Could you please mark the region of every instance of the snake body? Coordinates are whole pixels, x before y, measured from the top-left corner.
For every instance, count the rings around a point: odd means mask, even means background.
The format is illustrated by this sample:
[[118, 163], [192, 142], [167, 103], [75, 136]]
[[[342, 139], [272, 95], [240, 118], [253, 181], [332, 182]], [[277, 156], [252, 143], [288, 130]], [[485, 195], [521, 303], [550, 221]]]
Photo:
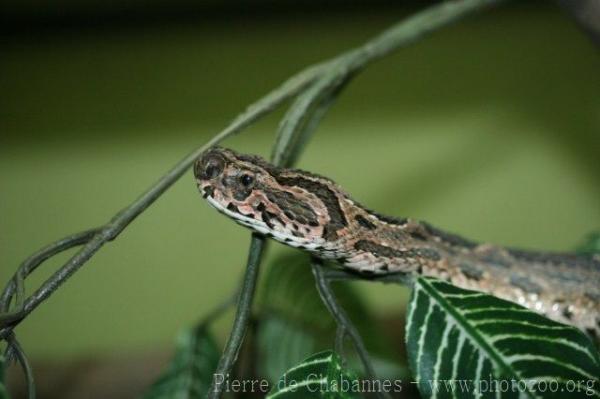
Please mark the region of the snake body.
[[345, 267], [364, 274], [377, 275], [395, 273], [430, 276], [446, 280], [459, 287], [484, 292], [522, 305], [559, 322], [573, 325], [591, 336], [597, 343], [600, 336], [600, 256], [548, 253], [511, 249], [489, 244], [481, 244], [438, 229], [426, 223], [408, 218], [394, 218], [378, 214], [355, 201], [340, 187], [329, 179], [304, 171], [276, 167], [258, 156], [240, 154], [228, 149], [216, 147], [204, 153], [195, 163], [194, 172], [200, 192], [211, 205], [240, 224], [290, 246], [303, 249], [320, 258], [335, 260]]

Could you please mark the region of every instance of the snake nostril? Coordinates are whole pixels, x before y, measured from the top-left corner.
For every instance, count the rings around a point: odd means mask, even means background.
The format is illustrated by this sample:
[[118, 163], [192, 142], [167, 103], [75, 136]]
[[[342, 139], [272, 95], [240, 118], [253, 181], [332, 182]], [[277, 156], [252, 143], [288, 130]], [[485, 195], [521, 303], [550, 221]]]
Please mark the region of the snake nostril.
[[224, 159], [217, 155], [211, 154], [204, 157], [197, 161], [194, 167], [194, 171], [195, 175], [198, 179], [209, 180], [213, 179], [217, 177], [223, 172], [225, 165]]

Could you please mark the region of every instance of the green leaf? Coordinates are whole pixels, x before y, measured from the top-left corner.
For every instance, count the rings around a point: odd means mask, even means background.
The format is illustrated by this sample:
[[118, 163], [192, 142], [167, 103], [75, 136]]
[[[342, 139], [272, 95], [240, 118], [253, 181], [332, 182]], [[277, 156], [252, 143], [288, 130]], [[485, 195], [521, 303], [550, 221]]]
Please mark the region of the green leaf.
[[555, 322], [515, 304], [478, 292], [460, 289], [446, 282], [429, 278], [417, 278], [409, 306], [406, 331], [409, 362], [423, 398], [478, 397], [526, 397], [587, 398], [600, 396], [600, 358], [590, 340], [576, 328]]
[[600, 254], [600, 231], [596, 231], [591, 233], [587, 236], [582, 244], [577, 248], [577, 252], [583, 254]]
[[265, 399], [311, 398], [344, 399], [359, 398], [360, 383], [356, 376], [342, 367], [339, 356], [331, 351], [324, 351], [309, 357], [299, 364], [289, 369], [279, 380]]
[[[261, 375], [273, 383], [277, 381], [284, 371], [316, 352], [332, 348], [335, 338], [336, 323], [320, 299], [309, 264], [307, 256], [295, 254], [281, 257], [274, 261], [268, 271], [261, 293], [260, 310], [260, 320], [257, 330], [257, 342], [260, 359], [259, 367]], [[357, 327], [372, 355], [377, 375], [394, 378], [399, 377], [406, 370], [391, 360], [388, 340], [377, 327], [377, 323], [370, 315], [358, 292], [350, 285], [341, 283], [332, 285], [337, 298]], [[363, 366], [352, 357], [348, 360], [359, 369]]]
[[5, 386], [5, 358], [2, 356], [0, 356], [0, 399], [8, 399], [9, 397], [8, 392]]
[[[315, 335], [300, 326], [293, 325], [290, 321], [276, 315], [272, 315], [265, 318], [260, 322], [257, 335], [257, 343], [260, 355], [260, 362], [259, 367], [261, 375], [266, 377], [270, 382], [276, 382], [281, 375], [290, 365], [298, 363], [309, 354], [314, 352], [321, 346], [318, 341]], [[331, 343], [328, 347], [332, 347]]]
[[143, 397], [145, 399], [183, 399], [204, 398], [207, 393], [220, 356], [220, 350], [204, 326], [193, 329], [187, 330], [180, 334], [177, 341], [175, 355], [167, 369], [153, 384]]

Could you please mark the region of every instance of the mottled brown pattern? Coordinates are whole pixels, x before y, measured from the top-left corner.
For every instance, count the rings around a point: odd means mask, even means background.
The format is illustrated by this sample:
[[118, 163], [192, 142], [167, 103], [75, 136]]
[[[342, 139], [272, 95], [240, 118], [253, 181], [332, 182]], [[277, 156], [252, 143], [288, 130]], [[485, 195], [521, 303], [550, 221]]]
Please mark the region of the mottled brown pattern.
[[265, 188], [264, 191], [269, 201], [277, 205], [281, 210], [289, 219], [297, 221], [299, 224], [317, 226], [318, 222], [317, 216], [312, 209], [312, 208], [305, 203], [299, 198], [291, 193], [286, 191], [274, 190]]
[[346, 267], [368, 274], [404, 273], [410, 275], [422, 274], [443, 279], [463, 288], [481, 291], [518, 303], [557, 321], [574, 325], [592, 336], [600, 336], [600, 258], [570, 254], [553, 254], [504, 248], [488, 244], [481, 244], [441, 230], [426, 223], [406, 218], [394, 218], [378, 214], [353, 201], [337, 184], [321, 176], [298, 170], [277, 168], [259, 157], [239, 154], [228, 149], [214, 148], [205, 153], [195, 164], [194, 170], [200, 191], [210, 204], [239, 223], [288, 245], [302, 248], [322, 258], [336, 260]]
[[367, 229], [372, 230], [376, 229], [377, 226], [373, 223], [371, 222], [361, 215], [357, 215], [355, 218], [356, 222], [361, 226]]
[[280, 174], [275, 177], [276, 181], [282, 186], [289, 187], [298, 187], [317, 196], [323, 203], [327, 209], [329, 217], [329, 221], [325, 229], [333, 234], [334, 236], [327, 239], [335, 239], [335, 233], [338, 230], [348, 225], [345, 214], [341, 208], [339, 198], [330, 186], [330, 184], [322, 182], [313, 178], [304, 177], [297, 173], [292, 175], [286, 174]]

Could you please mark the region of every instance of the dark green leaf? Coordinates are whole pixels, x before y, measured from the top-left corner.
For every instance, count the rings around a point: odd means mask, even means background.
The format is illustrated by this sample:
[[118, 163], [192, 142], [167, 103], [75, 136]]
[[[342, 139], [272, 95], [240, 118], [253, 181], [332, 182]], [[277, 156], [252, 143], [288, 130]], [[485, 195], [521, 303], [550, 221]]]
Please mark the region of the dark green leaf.
[[360, 383], [356, 376], [342, 367], [339, 356], [331, 351], [324, 351], [309, 357], [299, 364], [289, 369], [279, 380], [277, 384], [266, 397], [267, 399], [310, 398], [345, 399], [360, 398]]
[[257, 339], [257, 343], [260, 353], [260, 369], [261, 375], [265, 376], [270, 382], [275, 382], [288, 367], [299, 362], [315, 349], [320, 346], [315, 335], [303, 328], [291, 325], [290, 321], [277, 315], [272, 315], [262, 319], [258, 329]]
[[162, 376], [153, 384], [143, 397], [145, 399], [183, 399], [204, 398], [208, 390], [220, 356], [220, 350], [204, 326], [198, 328], [184, 331], [178, 338], [175, 355], [169, 366]]
[[[257, 332], [257, 341], [260, 358], [260, 373], [274, 383], [284, 371], [313, 353], [330, 348], [334, 345], [336, 324], [321, 300], [315, 285], [314, 279], [310, 269], [308, 257], [294, 255], [278, 258], [270, 267], [262, 290], [260, 323]], [[382, 334], [363, 302], [359, 293], [348, 284], [341, 283], [332, 285], [337, 298], [357, 327], [372, 355], [378, 376], [400, 377], [404, 370], [386, 357], [390, 357], [388, 340]], [[350, 363], [360, 369], [362, 365], [351, 356]]]
[[[423, 397], [449, 398], [458, 396], [467, 398], [486, 397], [499, 397], [587, 398], [600, 396], [600, 360], [597, 352], [588, 337], [574, 327], [557, 323], [515, 304], [481, 293], [460, 289], [445, 282], [429, 278], [417, 278], [410, 303], [406, 329], [409, 362]], [[547, 390], [541, 395], [543, 386]], [[495, 386], [499, 392], [492, 392]]]

